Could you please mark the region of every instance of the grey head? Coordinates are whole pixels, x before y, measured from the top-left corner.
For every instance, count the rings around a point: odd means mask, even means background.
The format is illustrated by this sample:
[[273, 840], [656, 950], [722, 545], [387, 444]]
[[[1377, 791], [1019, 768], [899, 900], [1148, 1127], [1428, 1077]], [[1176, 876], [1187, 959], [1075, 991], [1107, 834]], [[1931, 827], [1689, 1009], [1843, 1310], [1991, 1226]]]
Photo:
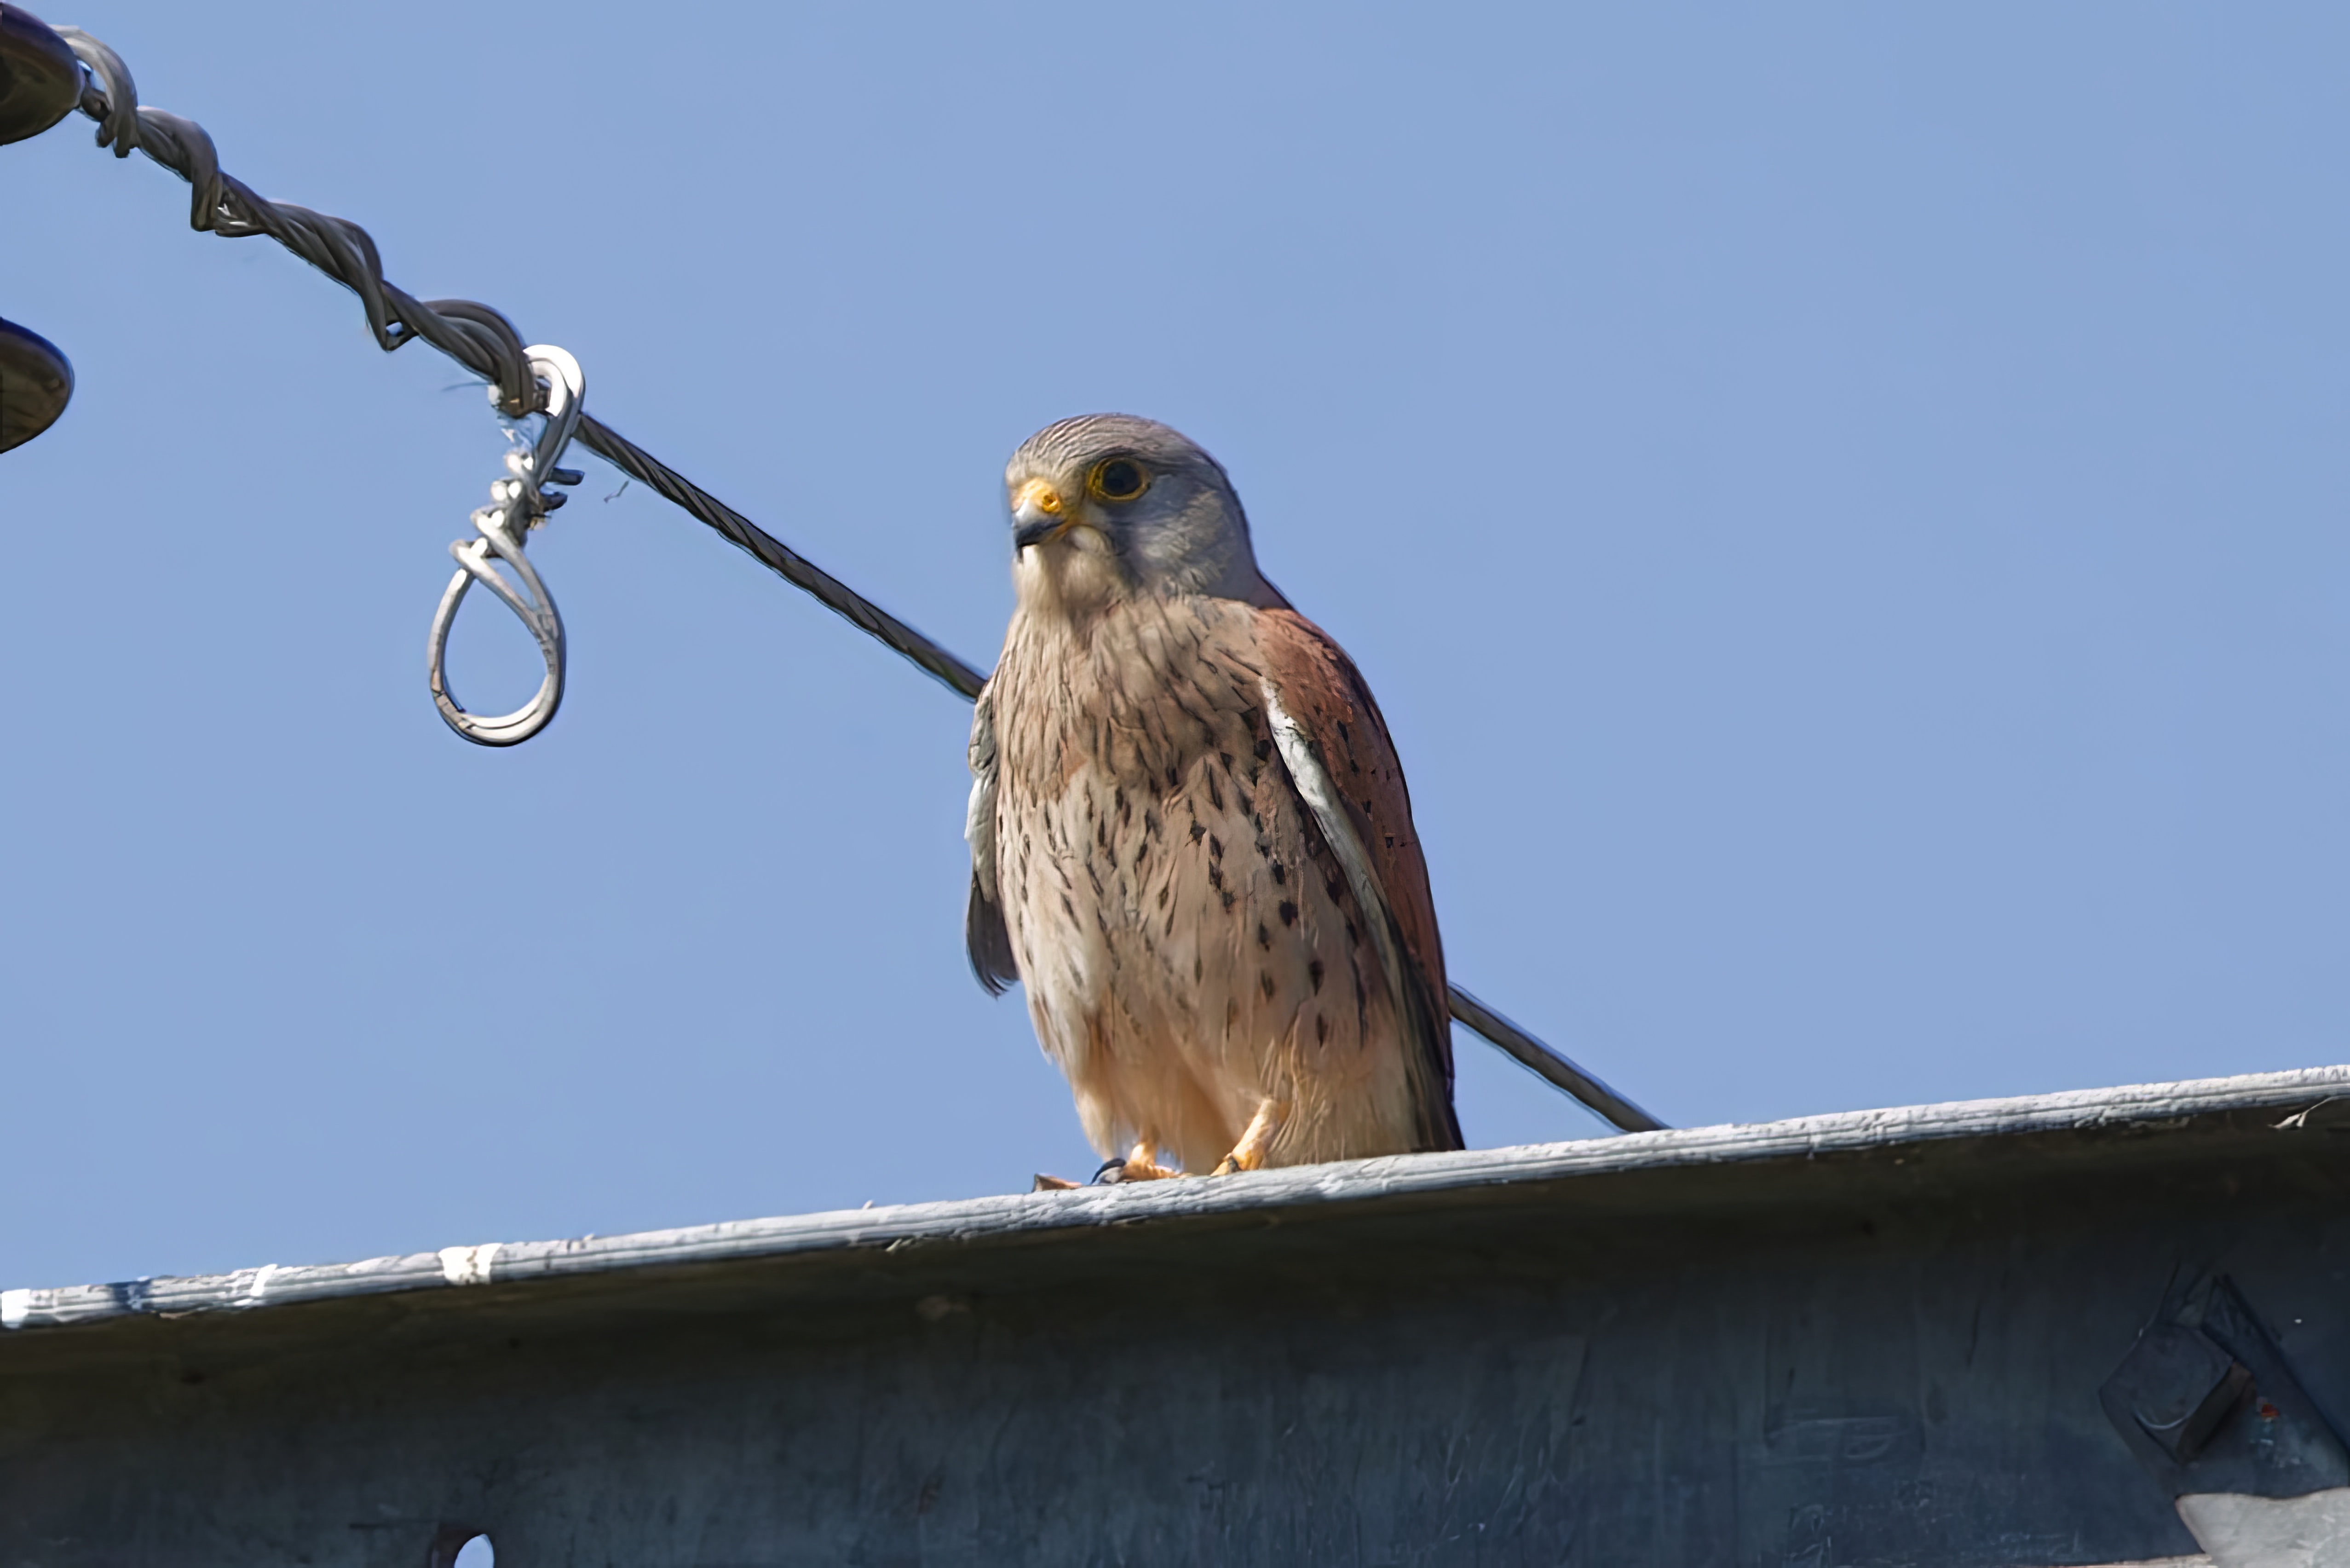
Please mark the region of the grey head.
[[1243, 509], [1222, 466], [1195, 443], [1163, 423], [1127, 414], [1096, 414], [1059, 421], [1027, 439], [1012, 457], [1004, 474], [1013, 527], [1015, 583], [1024, 607], [1080, 610], [1111, 599], [1146, 594], [1229, 597], [1269, 607], [1286, 604], [1257, 569]]

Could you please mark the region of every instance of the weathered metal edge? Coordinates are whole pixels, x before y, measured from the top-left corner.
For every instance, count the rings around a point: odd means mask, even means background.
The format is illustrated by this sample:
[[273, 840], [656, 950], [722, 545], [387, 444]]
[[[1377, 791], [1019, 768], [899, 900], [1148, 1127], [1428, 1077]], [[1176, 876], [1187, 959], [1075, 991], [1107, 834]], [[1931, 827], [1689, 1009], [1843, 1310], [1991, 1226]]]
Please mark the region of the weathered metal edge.
[[247, 1310], [358, 1295], [520, 1282], [632, 1269], [946, 1241], [968, 1242], [1024, 1234], [1362, 1200], [1654, 1169], [1813, 1157], [1907, 1144], [2136, 1126], [2152, 1130], [2216, 1113], [2302, 1109], [2350, 1092], [2350, 1064], [2223, 1078], [1825, 1115], [1774, 1122], [1676, 1129], [1520, 1147], [1396, 1157], [1220, 1178], [975, 1199], [738, 1221], [620, 1236], [471, 1246], [340, 1264], [259, 1267], [220, 1275], [149, 1278], [120, 1283], [0, 1292], [0, 1328], [21, 1331], [138, 1315]]

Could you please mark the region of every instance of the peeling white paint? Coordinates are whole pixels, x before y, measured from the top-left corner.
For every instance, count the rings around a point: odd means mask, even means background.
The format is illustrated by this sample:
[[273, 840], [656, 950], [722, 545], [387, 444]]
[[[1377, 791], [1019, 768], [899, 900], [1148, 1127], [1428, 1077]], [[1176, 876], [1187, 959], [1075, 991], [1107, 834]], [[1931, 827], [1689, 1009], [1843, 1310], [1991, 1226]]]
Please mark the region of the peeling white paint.
[[0, 1329], [14, 1330], [22, 1326], [29, 1314], [33, 1292], [29, 1289], [20, 1288], [0, 1291]]
[[438, 1254], [443, 1277], [448, 1284], [455, 1286], [481, 1285], [491, 1282], [493, 1262], [503, 1244], [494, 1242], [469, 1247], [442, 1248]]
[[2350, 1488], [2335, 1488], [2293, 1498], [2277, 1499], [2233, 1493], [2189, 1494], [2176, 1500], [2179, 1516], [2218, 1568], [2328, 1568], [2350, 1563]]
[[259, 1306], [265, 1303], [272, 1278], [280, 1272], [279, 1266], [273, 1263], [262, 1266], [253, 1271], [244, 1288], [233, 1299], [233, 1304], [241, 1307]]

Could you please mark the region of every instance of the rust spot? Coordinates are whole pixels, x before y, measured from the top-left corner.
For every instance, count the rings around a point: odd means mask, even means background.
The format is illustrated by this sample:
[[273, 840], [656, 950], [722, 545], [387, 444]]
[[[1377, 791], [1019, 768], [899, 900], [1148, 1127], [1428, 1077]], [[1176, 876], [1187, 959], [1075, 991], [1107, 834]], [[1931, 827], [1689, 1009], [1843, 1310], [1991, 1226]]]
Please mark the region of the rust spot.
[[2281, 1413], [2278, 1407], [2272, 1402], [2264, 1398], [2259, 1402], [2258, 1412], [2262, 1419], [2273, 1421], [2280, 1418]]

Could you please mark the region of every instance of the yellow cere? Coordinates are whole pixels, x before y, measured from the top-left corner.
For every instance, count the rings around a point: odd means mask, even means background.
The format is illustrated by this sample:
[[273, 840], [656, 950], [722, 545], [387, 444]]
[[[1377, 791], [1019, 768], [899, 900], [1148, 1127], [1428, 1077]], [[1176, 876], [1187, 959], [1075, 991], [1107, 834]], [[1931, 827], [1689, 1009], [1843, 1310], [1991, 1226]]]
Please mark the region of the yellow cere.
[[1057, 515], [1063, 511], [1064, 504], [1057, 491], [1047, 482], [1042, 479], [1031, 479], [1024, 483], [1014, 497], [1013, 506], [1015, 512], [1031, 506], [1046, 514]]

